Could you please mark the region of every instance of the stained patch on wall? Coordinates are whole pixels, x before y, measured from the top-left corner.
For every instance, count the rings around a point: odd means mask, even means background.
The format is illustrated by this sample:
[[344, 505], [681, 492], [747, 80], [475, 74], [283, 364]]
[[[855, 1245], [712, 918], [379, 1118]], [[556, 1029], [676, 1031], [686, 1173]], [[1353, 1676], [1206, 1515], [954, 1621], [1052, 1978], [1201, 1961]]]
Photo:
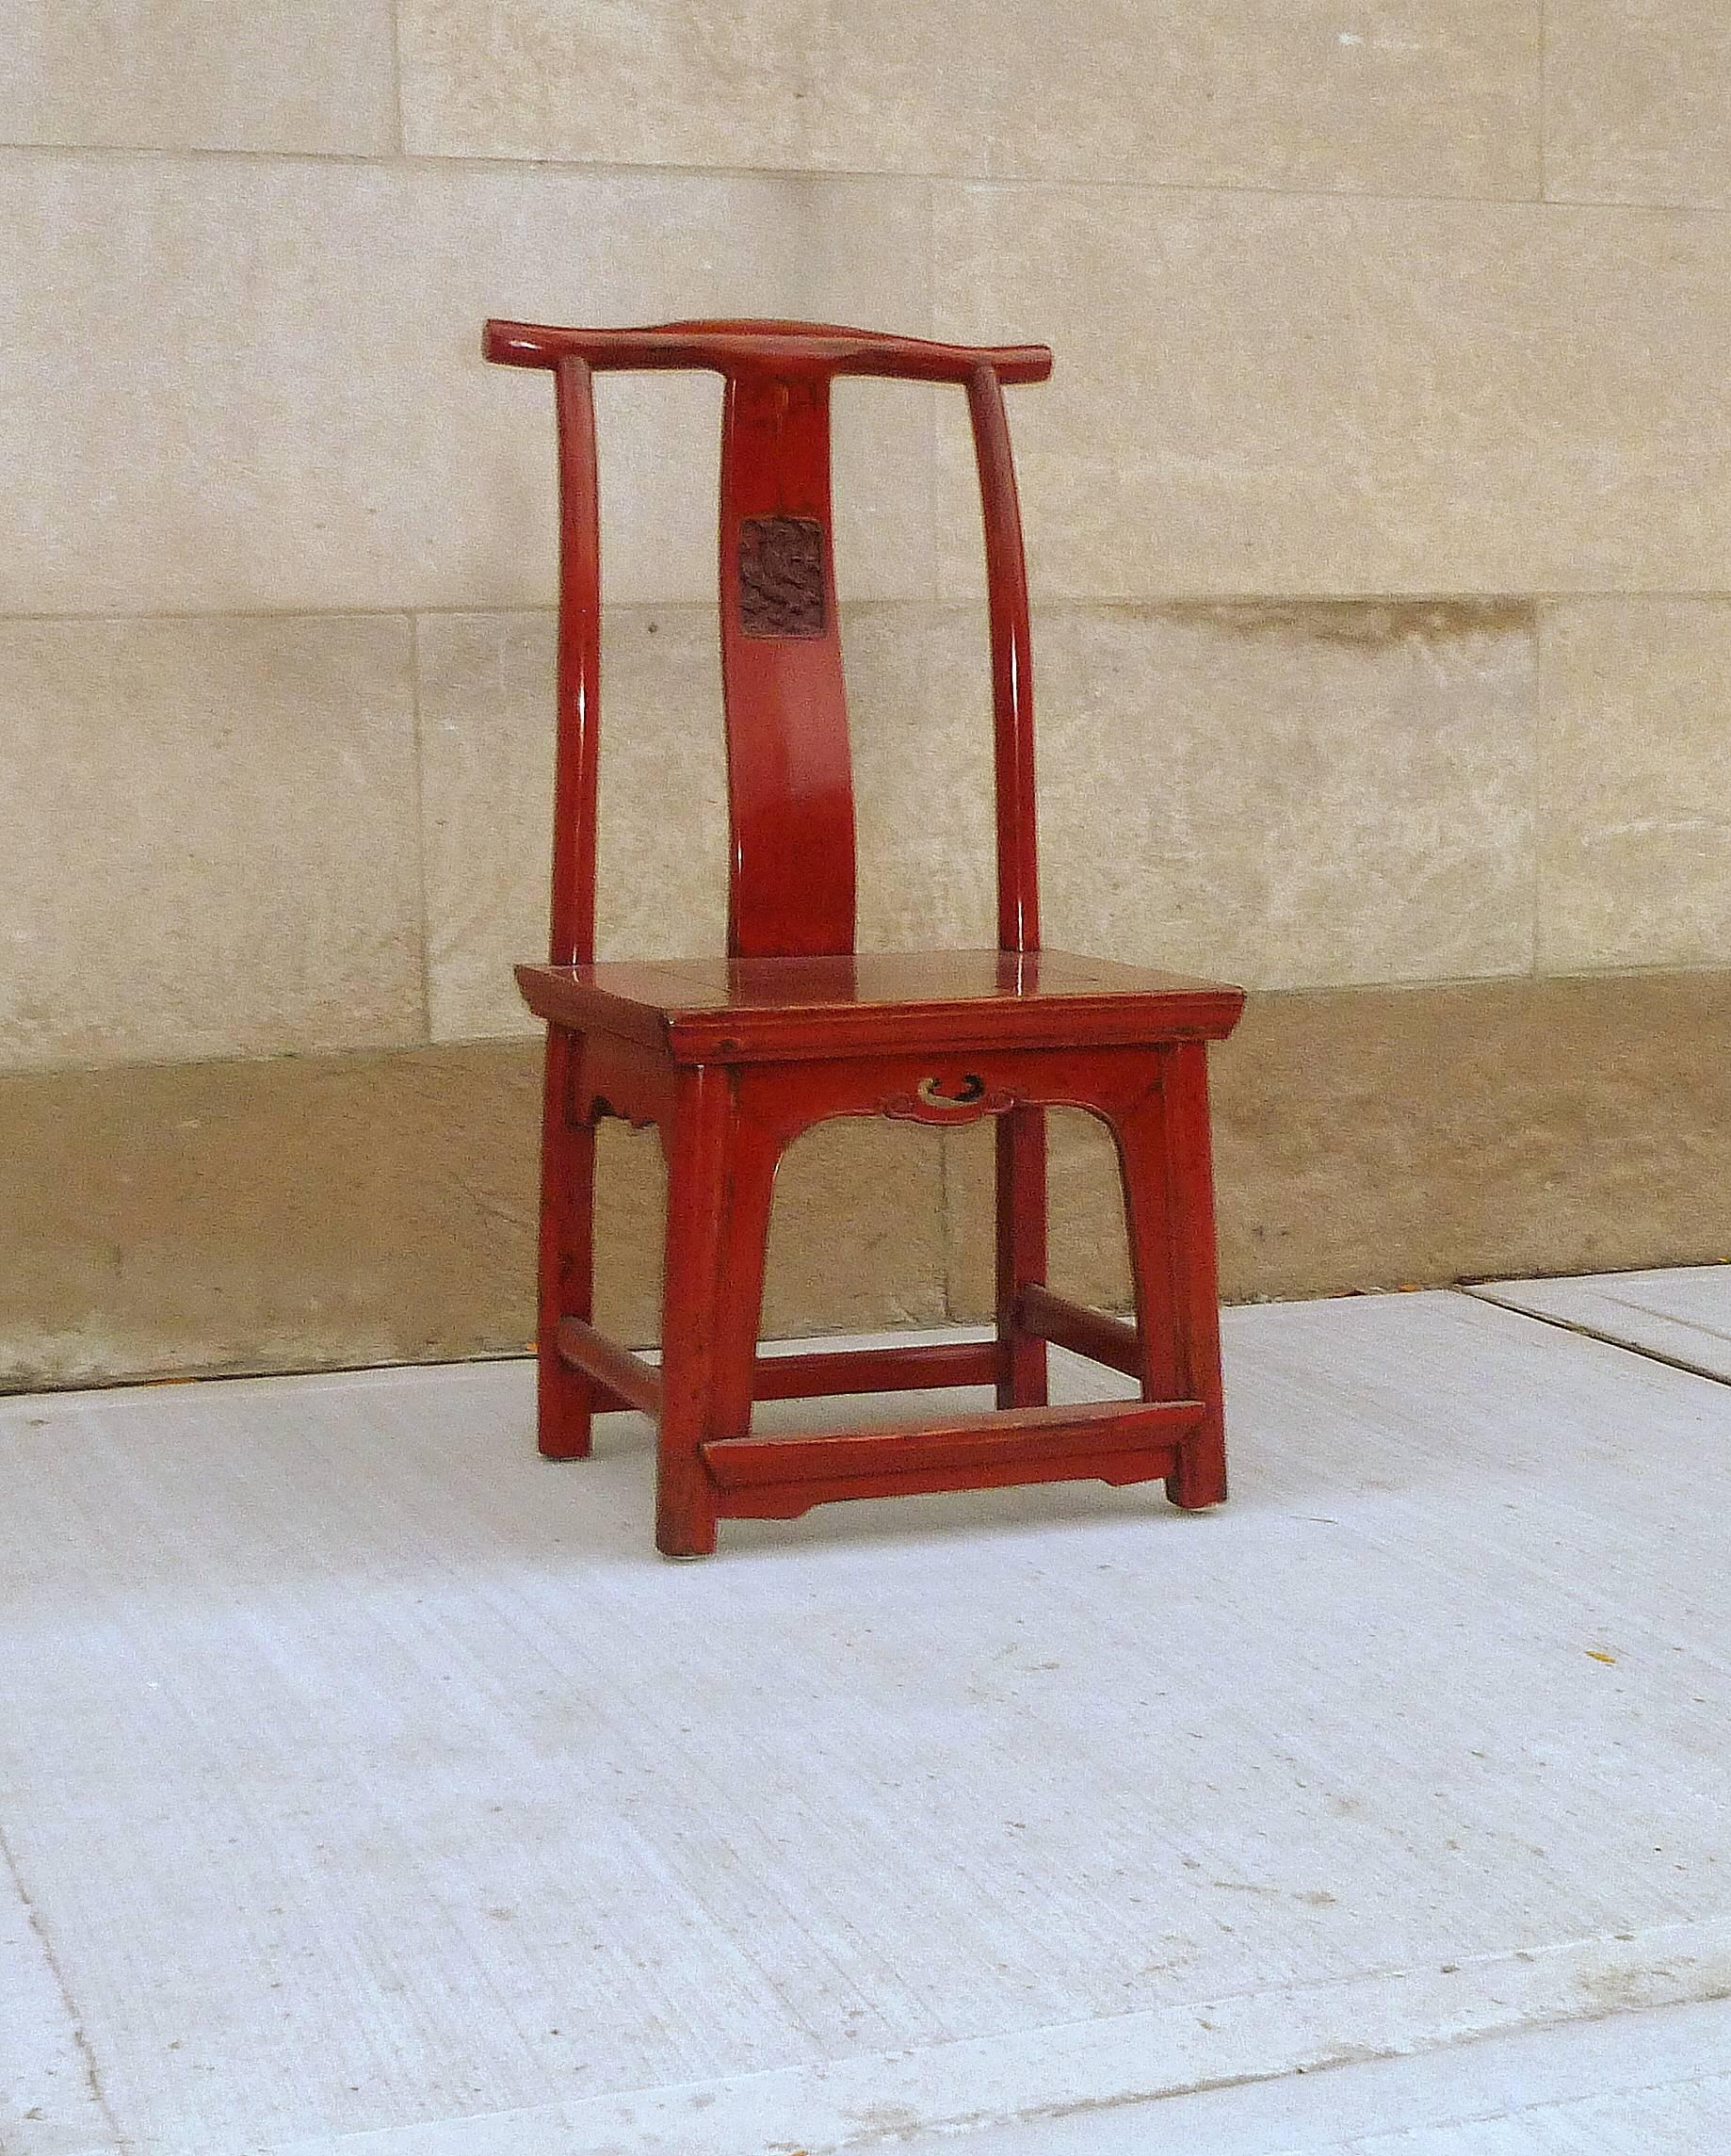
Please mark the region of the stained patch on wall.
[[1184, 626], [1204, 626], [1244, 637], [1300, 637], [1335, 645], [1378, 649], [1410, 641], [1435, 643], [1461, 639], [1531, 634], [1537, 627], [1537, 607], [1531, 599], [1514, 596], [1383, 600], [1172, 602], [1123, 611]]

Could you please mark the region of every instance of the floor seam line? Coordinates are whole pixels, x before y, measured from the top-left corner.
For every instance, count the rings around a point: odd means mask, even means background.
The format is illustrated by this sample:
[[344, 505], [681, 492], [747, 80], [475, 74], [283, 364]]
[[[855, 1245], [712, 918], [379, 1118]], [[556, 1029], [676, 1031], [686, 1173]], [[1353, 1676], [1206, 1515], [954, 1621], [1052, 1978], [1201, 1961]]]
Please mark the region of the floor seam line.
[[1663, 1351], [1641, 1345], [1598, 1329], [1583, 1321], [1536, 1310], [1502, 1299], [1481, 1289], [1458, 1287], [1449, 1291], [1533, 1321], [1586, 1338], [1731, 1390], [1731, 1376], [1697, 1366]]
[[0, 1827], [0, 1854], [28, 1923], [69, 2018], [73, 2043], [81, 2067], [88, 2092], [109, 2129], [116, 2156], [126, 2156], [131, 2145], [108, 2101], [82, 2018], [51, 1937], [26, 1884], [15, 1854]]
[[1607, 1294], [1604, 1299], [1609, 1305], [1620, 1310], [1628, 1310], [1642, 1318], [1650, 1319], [1691, 1332], [1699, 1332], [1707, 1337], [1731, 1346], [1731, 1334], [1707, 1323], [1691, 1319], [1680, 1318], [1626, 1298]]
[[[1323, 2084], [1331, 2075], [1419, 2061], [1442, 2061], [1538, 2035], [1725, 2003], [1726, 1995], [1716, 1991], [1698, 1998], [1604, 2005], [1507, 2027], [1478, 2030], [1405, 2050], [1351, 2049], [1307, 2066], [1288, 2066], [1204, 2079], [1177, 2087], [1069, 2099], [968, 2120], [865, 2127], [863, 2132], [825, 2144], [817, 2156], [864, 2156], [906, 2140], [911, 2133], [963, 2136], [980, 2127], [1004, 2129], [1124, 2114], [1168, 2103], [1304, 2081]], [[1698, 2074], [1637, 2079], [1584, 2095], [1542, 2098], [1508, 2112], [1474, 2113], [1417, 2121], [1417, 2130], [1496, 2121], [1561, 2109], [1609, 2092], [1620, 2097], [1731, 2078], [1731, 2068], [1708, 2067]], [[773, 2067], [697, 2081], [647, 2084], [595, 2094], [616, 2101], [672, 2095], [779, 2077], [790, 2068]], [[548, 2116], [566, 2108], [558, 2101], [413, 2121], [406, 2132], [453, 2128], [461, 2130]], [[380, 2128], [348, 2130], [313, 2145], [300, 2140], [262, 2144], [257, 2156], [292, 2156], [316, 2148], [318, 2156], [337, 2156], [351, 2142], [358, 2147], [378, 2137]], [[1104, 2015], [1079, 2022], [1045, 2025], [1021, 2034], [1028, 2035], [1105, 2024], [1119, 2017]], [[863, 2053], [821, 2063], [833, 2066], [893, 2054]], [[1308, 2156], [1308, 2151], [1283, 2148], [1274, 2156]]]
[[[996, 2127], [1045, 2122], [1242, 2089], [1259, 2088], [1405, 2060], [1435, 2059], [1528, 2035], [1724, 2002], [1731, 1993], [1716, 1991], [1681, 1998], [1591, 2004], [1509, 2026], [1496, 2026], [1421, 2041], [1412, 2049], [1387, 2049], [1380, 2042], [1346, 2048], [1310, 2064], [1235, 2072], [1173, 2086], [1043, 2104], [959, 2126], [948, 2120], [923, 2123], [919, 2132], [963, 2134], [980, 2124]], [[983, 2039], [963, 2034], [892, 2051], [877, 2049], [673, 2082], [641, 2083], [565, 2099], [413, 2122], [407, 2131], [470, 2126], [548, 2115], [574, 2102], [624, 2101], [770, 2082], [801, 2071], [831, 2069], [966, 2048]], [[1625, 1940], [1625, 1935], [1598, 1932], [1549, 1941], [1534, 1949], [1496, 1949], [1464, 1957], [1464, 1970], [1538, 1961], [1589, 1945]], [[1332, 1976], [1271, 1985], [1189, 2002], [1185, 2010], [1206, 2014], [1245, 2002], [1299, 1997], [1338, 1989], [1344, 1980]], [[1151, 2009], [1134, 2009], [1032, 2024], [1024, 2030], [992, 2033], [1022, 2042], [1143, 2020]], [[817, 2156], [858, 2156], [907, 2138], [910, 2129], [899, 2122], [825, 2145]], [[334, 2156], [347, 2142], [362, 2143], [380, 2132], [376, 2126], [348, 2130], [316, 2146], [320, 2156]], [[1628, 1940], [1697, 1928], [1697, 1919], [1685, 1918], [1672, 1923], [1643, 1927]], [[262, 2145], [257, 2156], [291, 2156], [312, 2145], [300, 2140]], [[1418, 1974], [1417, 1964], [1387, 1972], [1399, 1977]]]
[[[1163, 2096], [1117, 2098], [1021, 2113], [998, 2123], [1015, 2125], [1050, 2122], [1147, 2106], [1241, 2088], [1267, 2088], [1289, 2080], [1319, 2081], [1333, 2073], [1421, 2058], [1436, 2059], [1483, 2044], [1497, 2044], [1547, 2028], [1564, 2028], [1616, 2019], [1649, 2008], [1613, 2009], [1607, 2014], [1453, 2041], [1418, 2052], [1392, 2052], [1337, 2059], [1314, 2067], [1286, 2069], [1261, 2076], [1206, 2083]], [[1596, 2099], [1602, 2091], [1587, 2096], [1542, 2099], [1529, 2103], [1484, 2111], [1462, 2110], [1450, 2103], [1448, 2115], [1424, 2119], [1393, 2131], [1391, 2136], [1491, 2123], [1513, 2122]], [[1689, 2078], [1667, 2077], [1620, 2085], [1613, 2093], [1618, 2097], [1638, 2096], [1730, 2078], [1731, 2074], [1711, 2070]], [[1272, 2156], [1312, 2156], [1313, 2152], [1296, 2146], [1272, 2151]], [[1316, 2149], [1315, 2156], [1336, 2156], [1332, 2144]], [[1367, 2144], [1383, 2138], [1382, 2130], [1375, 2130]], [[853, 2145], [865, 2150], [873, 2145], [868, 2141]]]

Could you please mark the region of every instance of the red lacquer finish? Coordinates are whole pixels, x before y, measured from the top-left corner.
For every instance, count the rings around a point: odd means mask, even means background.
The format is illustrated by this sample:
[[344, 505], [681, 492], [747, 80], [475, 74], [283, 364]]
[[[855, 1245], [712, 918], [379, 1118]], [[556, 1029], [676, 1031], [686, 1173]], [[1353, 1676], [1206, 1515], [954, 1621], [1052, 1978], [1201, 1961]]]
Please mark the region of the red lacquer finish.
[[[517, 968], [526, 1000], [547, 1023], [540, 1291], [540, 1444], [551, 1458], [586, 1454], [592, 1413], [632, 1405], [658, 1420], [657, 1546], [673, 1557], [708, 1553], [721, 1517], [789, 1517], [832, 1499], [1090, 1477], [1118, 1483], [1161, 1479], [1180, 1507], [1206, 1507], [1226, 1494], [1205, 1055], [1238, 1022], [1242, 992], [1216, 983], [1040, 948], [1031, 667], [1026, 568], [1003, 387], [1044, 380], [1052, 362], [1044, 347], [963, 348], [817, 323], [709, 321], [594, 331], [494, 321], [485, 331], [488, 358], [555, 374], [560, 476], [560, 610], [550, 963]], [[998, 897], [998, 948], [903, 955], [855, 953], [855, 826], [832, 540], [828, 403], [834, 377], [865, 373], [964, 389], [979, 462], [992, 647]], [[727, 960], [596, 964], [594, 953], [600, 577], [592, 373], [614, 369], [708, 369], [722, 377], [720, 607], [732, 843]], [[945, 1127], [991, 1119], [996, 1141], [996, 1339], [992, 1342], [762, 1355], [757, 1347], [771, 1184], [785, 1148], [817, 1121], [873, 1115]], [[591, 1324], [594, 1125], [606, 1115], [657, 1126], [670, 1162], [662, 1357], [658, 1367], [607, 1339]], [[1080, 1107], [1111, 1129], [1123, 1170], [1136, 1296], [1134, 1325], [1067, 1301], [1046, 1287], [1046, 1108]], [[993, 1386], [998, 1410], [852, 1435], [753, 1435], [754, 1401], [964, 1385]], [[1141, 1402], [1047, 1406], [1048, 1342], [1138, 1378]]]
[[497, 364], [550, 369], [565, 359], [580, 358], [594, 370], [708, 370], [726, 375], [767, 366], [793, 374], [816, 370], [828, 375], [860, 375], [965, 384], [983, 364], [1006, 385], [1043, 381], [1052, 370], [1052, 352], [1043, 346], [984, 348], [961, 347], [833, 325], [771, 320], [688, 321], [640, 328], [574, 329], [493, 319], [485, 324], [483, 356]]
[[745, 957], [849, 953], [854, 945], [854, 833], [849, 750], [831, 541], [829, 377], [821, 374], [790, 376], [765, 370], [734, 375], [727, 381], [722, 431], [720, 574], [721, 646], [731, 807], [730, 951]]
[[969, 377], [968, 391], [982, 502], [993, 672], [999, 948], [1005, 951], [1031, 951], [1040, 947], [1033, 740], [1031, 654], [1024, 548], [1010, 438], [999, 375], [983, 364]]
[[594, 957], [601, 595], [600, 585], [599, 503], [594, 415], [590, 369], [581, 360], [569, 360], [556, 368], [556, 402], [560, 476], [560, 605], [556, 684], [557, 744], [551, 901], [550, 962], [555, 965], [589, 964]]

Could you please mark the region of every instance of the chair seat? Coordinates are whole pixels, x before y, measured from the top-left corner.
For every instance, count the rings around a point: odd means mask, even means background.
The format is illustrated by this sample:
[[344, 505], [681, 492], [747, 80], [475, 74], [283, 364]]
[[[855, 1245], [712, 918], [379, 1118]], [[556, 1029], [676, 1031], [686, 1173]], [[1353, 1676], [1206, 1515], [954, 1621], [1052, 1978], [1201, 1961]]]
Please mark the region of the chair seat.
[[600, 963], [565, 967], [521, 965], [515, 975], [529, 1009], [552, 1024], [612, 1035], [664, 1050], [679, 1062], [785, 1061], [903, 1050], [1112, 1046], [1225, 1038], [1242, 1012], [1243, 990], [1208, 981], [1053, 950], [1018, 954], [989, 949], [901, 954]]

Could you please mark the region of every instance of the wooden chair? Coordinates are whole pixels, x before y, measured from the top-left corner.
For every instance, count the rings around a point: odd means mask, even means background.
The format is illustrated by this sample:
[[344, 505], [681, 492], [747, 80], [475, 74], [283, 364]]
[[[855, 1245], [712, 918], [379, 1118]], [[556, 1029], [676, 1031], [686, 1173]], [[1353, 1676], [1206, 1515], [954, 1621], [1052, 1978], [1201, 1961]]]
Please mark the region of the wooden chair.
[[[791, 1517], [830, 1499], [1084, 1478], [1123, 1484], [1160, 1477], [1180, 1508], [1212, 1506], [1226, 1495], [1205, 1055], [1240, 1014], [1239, 989], [1039, 948], [1028, 612], [1018, 507], [1002, 388], [1048, 377], [1046, 348], [972, 349], [800, 322], [709, 321], [589, 331], [490, 321], [486, 357], [555, 375], [561, 504], [557, 764], [550, 964], [516, 969], [526, 1001], [546, 1023], [538, 1348], [540, 1451], [556, 1459], [588, 1454], [594, 1411], [637, 1407], [658, 1420], [657, 1547], [671, 1557], [712, 1552], [719, 1517]], [[968, 395], [982, 494], [995, 702], [998, 948], [911, 955], [855, 955], [853, 809], [831, 538], [828, 399], [837, 374], [961, 384]], [[617, 369], [711, 369], [724, 378], [719, 552], [732, 844], [728, 959], [712, 963], [593, 962], [600, 592], [592, 373]], [[996, 1339], [759, 1357], [757, 1337], [772, 1177], [785, 1148], [818, 1120], [865, 1114], [945, 1126], [996, 1121]], [[606, 1338], [591, 1326], [594, 1127], [607, 1115], [657, 1125], [670, 1165], [660, 1369]], [[1046, 1288], [1046, 1106], [1082, 1108], [1108, 1125], [1121, 1161], [1135, 1284], [1135, 1325], [1062, 1299]], [[753, 1400], [991, 1384], [999, 1408], [886, 1433], [753, 1435]], [[1141, 1401], [1048, 1406], [1047, 1341], [1139, 1378]]]

